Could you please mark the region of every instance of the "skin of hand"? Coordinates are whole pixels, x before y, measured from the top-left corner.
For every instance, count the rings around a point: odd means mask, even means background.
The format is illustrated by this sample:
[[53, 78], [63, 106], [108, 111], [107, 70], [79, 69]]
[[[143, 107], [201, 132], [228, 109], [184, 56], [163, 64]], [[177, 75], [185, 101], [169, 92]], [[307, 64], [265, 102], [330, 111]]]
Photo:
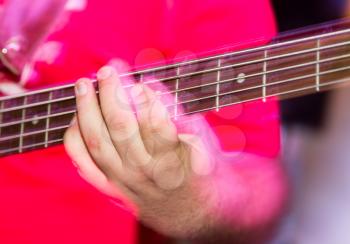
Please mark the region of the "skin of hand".
[[[117, 71], [110, 67], [103, 67], [97, 74], [99, 91], [97, 96], [91, 80], [84, 78], [76, 83], [77, 115], [65, 135], [64, 142], [67, 151], [78, 169], [79, 174], [88, 182], [111, 198], [126, 198], [132, 201], [136, 216], [147, 225], [163, 234], [179, 238], [196, 238], [220, 232], [227, 236], [246, 230], [257, 229], [268, 223], [277, 216], [282, 205], [285, 188], [281, 171], [274, 163], [267, 163], [253, 156], [245, 156], [237, 165], [237, 171], [224, 161], [228, 161], [220, 150], [210, 128], [200, 116], [183, 117], [177, 120], [171, 119], [166, 105], [167, 101], [148, 86], [127, 81], [133, 88], [127, 89]], [[175, 101], [168, 97], [168, 101]]]

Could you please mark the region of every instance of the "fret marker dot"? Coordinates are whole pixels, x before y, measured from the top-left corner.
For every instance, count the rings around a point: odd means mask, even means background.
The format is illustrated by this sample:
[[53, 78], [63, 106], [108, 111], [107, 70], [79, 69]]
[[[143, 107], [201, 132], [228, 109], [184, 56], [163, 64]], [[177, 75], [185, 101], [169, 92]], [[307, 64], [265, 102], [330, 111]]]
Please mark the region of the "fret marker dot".
[[245, 82], [245, 77], [247, 76], [243, 73], [240, 73], [237, 77], [237, 83], [241, 84]]
[[33, 118], [32, 124], [35, 125], [37, 125], [39, 122], [38, 116], [36, 114]]

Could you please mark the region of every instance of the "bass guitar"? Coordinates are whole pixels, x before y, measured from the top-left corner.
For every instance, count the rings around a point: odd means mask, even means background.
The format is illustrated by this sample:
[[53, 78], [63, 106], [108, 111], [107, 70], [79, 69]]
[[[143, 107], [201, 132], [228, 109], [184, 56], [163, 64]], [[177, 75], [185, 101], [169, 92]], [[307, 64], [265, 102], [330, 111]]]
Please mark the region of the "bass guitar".
[[[264, 102], [271, 97], [282, 99], [320, 92], [335, 88], [349, 83], [350, 79], [350, 20], [344, 20], [334, 23], [329, 23], [280, 35], [267, 45], [239, 51], [234, 47], [225, 49], [219, 54], [138, 70], [134, 70], [120, 76], [124, 78], [131, 78], [149, 85], [155, 90], [161, 83], [167, 87], [167, 94], [172, 94], [174, 99], [166, 104], [172, 117], [176, 119], [182, 116], [212, 110], [219, 110], [224, 107], [260, 99]], [[66, 85], [48, 88], [17, 95], [0, 98], [0, 156], [5, 156], [37, 149], [45, 148], [62, 143], [64, 133], [76, 111], [74, 88], [74, 84]], [[125, 89], [130, 89], [132, 85], [128, 85]], [[146, 81], [145, 77], [153, 77]]]

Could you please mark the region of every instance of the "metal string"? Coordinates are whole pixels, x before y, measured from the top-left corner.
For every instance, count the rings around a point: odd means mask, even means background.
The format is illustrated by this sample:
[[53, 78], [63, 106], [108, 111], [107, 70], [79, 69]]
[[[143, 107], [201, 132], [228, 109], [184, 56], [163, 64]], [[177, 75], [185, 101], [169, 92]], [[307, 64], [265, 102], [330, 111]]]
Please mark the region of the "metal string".
[[[221, 93], [217, 95], [206, 96], [194, 99], [183, 101], [177, 102], [179, 103], [170, 104], [166, 105], [166, 107], [170, 107], [174, 106], [183, 105], [190, 103], [220, 96], [233, 94], [238, 93], [245, 91], [254, 90], [260, 88], [262, 88], [294, 81], [302, 79], [309, 78], [317, 76], [329, 74], [346, 70], [350, 69], [350, 66], [345, 66], [345, 67], [317, 73], [301, 76], [288, 79], [274, 82], [263, 85], [259, 85], [251, 87], [236, 90], [225, 93]], [[16, 125], [23, 123], [36, 121], [49, 118], [67, 115], [72, 113], [74, 111], [72, 110], [70, 111], [66, 111], [57, 113], [53, 113], [47, 116], [36, 116], [32, 118], [15, 121], [7, 123], [0, 124], [0, 128]], [[234, 80], [235, 79], [229, 79], [222, 82], [226, 82]], [[211, 84], [217, 84], [217, 82], [213, 83]], [[71, 97], [74, 98], [74, 96]]]
[[[284, 71], [292, 69], [299, 68], [326, 62], [342, 59], [350, 57], [350, 54], [346, 55], [343, 55], [318, 61], [300, 64], [283, 68], [260, 73], [245, 76], [245, 79], [258, 76]], [[32, 118], [19, 120], [0, 124], [0, 128], [15, 125], [22, 123], [30, 122], [48, 118], [61, 116], [69, 114], [71, 112], [63, 111], [65, 112], [52, 113], [48, 116], [36, 116]], [[269, 83], [256, 86], [249, 87], [242, 89], [240, 89], [230, 92], [230, 94], [238, 93], [244, 91], [254, 90], [258, 88], [263, 88], [274, 85], [284, 83], [291, 82], [300, 79], [299, 77], [295, 77], [290, 79], [279, 81]], [[17, 109], [0, 111], [0, 113], [3, 113], [11, 111], [19, 111], [22, 109], [27, 109], [33, 107], [50, 103], [66, 101], [70, 100], [75, 99], [75, 96], [71, 96], [63, 98], [50, 102], [46, 101], [35, 105], [24, 105], [16, 108]], [[193, 87], [182, 89], [177, 89], [176, 93], [183, 91], [189, 91], [193, 89], [216, 85], [219, 84], [221, 85], [225, 83], [235, 81], [240, 78], [231, 78], [233, 79], [222, 80], [218, 82], [213, 82]], [[342, 71], [349, 68], [346, 66], [341, 68], [322, 72], [318, 72], [300, 77], [306, 78], [314, 76], [324, 75], [327, 74]], [[189, 103], [206, 99], [218, 96], [213, 94], [212, 96], [202, 97], [194, 99], [182, 101], [172, 104], [166, 106], [168, 107], [182, 105]], [[160, 93], [160, 95], [170, 94], [174, 91], [170, 92]]]
[[[219, 109], [220, 108], [240, 103], [248, 102], [250, 101], [282, 95], [299, 91], [306, 90], [319, 87], [326, 86], [338, 83], [345, 82], [342, 80], [336, 81], [324, 83], [316, 85], [304, 87], [299, 89], [296, 89], [285, 92], [262, 96], [251, 98], [253, 99], [247, 99], [232, 103], [221, 105], [219, 105]], [[66, 129], [70, 126], [61, 126], [38, 131], [31, 132], [10, 136], [0, 138], [0, 141], [6, 141], [14, 139], [18, 139], [21, 137], [29, 136], [44, 133], [59, 130]], [[350, 65], [345, 67], [341, 68], [317, 74], [318, 73], [298, 77], [291, 79], [287, 79], [289, 80], [275, 82], [265, 86], [270, 86], [278, 84], [282, 84], [291, 81], [308, 78], [315, 77], [319, 75], [323, 75], [342, 71], [346, 70], [350, 70]], [[232, 92], [222, 93], [216, 95], [210, 96], [192, 101], [190, 102], [204, 100], [206, 99], [220, 97], [237, 93], [237, 91]], [[187, 113], [177, 114], [177, 116], [184, 116], [205, 111], [211, 110], [217, 108], [215, 107], [206, 108], [202, 110], [195, 110]], [[48, 116], [44, 116], [35, 118], [35, 120], [39, 120], [45, 119], [58, 116], [60, 115], [50, 115]], [[61, 113], [61, 115], [74, 115], [77, 110], [72, 110]], [[182, 103], [175, 104], [171, 104], [166, 107], [177, 106]], [[260, 85], [255, 87], [254, 89], [265, 87]], [[248, 89], [241, 89], [242, 92]], [[29, 120], [25, 122], [30, 122], [34, 120]], [[184, 102], [181, 104], [185, 104], [189, 102]], [[174, 114], [171, 118], [175, 118]]]
[[[33, 148], [38, 146], [42, 146], [48, 144], [59, 143], [63, 142], [63, 138], [60, 139], [52, 140], [40, 143], [35, 143], [30, 145], [26, 145], [20, 148], [20, 147], [13, 148], [6, 150], [0, 150], [0, 154], [4, 154], [18, 151], [21, 149], [28, 149]], [[284, 92], [267, 95], [266, 98], [268, 98], [282, 95], [286, 95], [288, 94], [311, 89], [315, 89], [318, 87], [315, 85], [311, 86], [305, 87], [302, 88]], [[243, 100], [238, 102], [226, 104], [224, 105], [220, 105], [220, 108], [230, 106], [241, 103], [248, 102], [264, 98], [262, 97], [258, 97], [256, 98]], [[192, 111], [188, 113], [179, 114], [178, 116], [183, 116], [190, 115], [196, 113], [208, 111], [213, 110], [217, 107], [215, 106], [213, 107], [207, 108], [200, 110]], [[338, 84], [341, 83], [348, 81], [348, 79], [342, 79], [344, 80], [340, 80], [321, 84], [318, 86], [321, 87]], [[66, 129], [70, 127], [68, 126], [61, 126], [63, 127], [49, 129], [52, 131], [53, 130]], [[37, 133], [43, 133], [47, 131], [45, 130], [42, 131]], [[174, 118], [173, 115], [172, 118]]]
[[[267, 58], [265, 59], [261, 59], [261, 61], [254, 61], [237, 64], [225, 66], [223, 66], [220, 68], [216, 68], [195, 72], [184, 75], [179, 75], [172, 77], [164, 78], [166, 79], [151, 80], [143, 82], [143, 84], [161, 83], [160, 81], [172, 80], [181, 78], [188, 77], [199, 74], [203, 74], [211, 72], [220, 71], [230, 68], [238, 66], [242, 66], [253, 63], [258, 62], [265, 62], [272, 59]], [[343, 55], [316, 61], [286, 67], [249, 75], [246, 75], [245, 78], [249, 78], [278, 72], [296, 68], [300, 68], [311, 65], [323, 63], [340, 59], [349, 58], [350, 54], [346, 55]], [[59, 98], [36, 103], [27, 104], [9, 108], [0, 109], [0, 113], [8, 112], [12, 112], [18, 110], [44, 105], [51, 103], [62, 102], [70, 100], [75, 98], [75, 96], [69, 96], [65, 97]], [[214, 82], [190, 87], [168, 91], [161, 93], [163, 95], [168, 94], [172, 94], [204, 87], [228, 82], [233, 81], [240, 79], [239, 77], [225, 80], [218, 82]], [[349, 42], [345, 42], [334, 45], [325, 46], [318, 49], [314, 47], [313, 51], [318, 51], [320, 50], [333, 48], [335, 47], [349, 45], [350, 41]], [[296, 52], [278, 56], [279, 57], [286, 57], [303, 54], [307, 51], [299, 51], [301, 52]], [[132, 87], [135, 85], [125, 85], [123, 89]], [[70, 84], [70, 86], [64, 88], [73, 88], [75, 84]], [[22, 94], [22, 96], [26, 96], [26, 94]], [[310, 52], [309, 50], [306, 52]]]

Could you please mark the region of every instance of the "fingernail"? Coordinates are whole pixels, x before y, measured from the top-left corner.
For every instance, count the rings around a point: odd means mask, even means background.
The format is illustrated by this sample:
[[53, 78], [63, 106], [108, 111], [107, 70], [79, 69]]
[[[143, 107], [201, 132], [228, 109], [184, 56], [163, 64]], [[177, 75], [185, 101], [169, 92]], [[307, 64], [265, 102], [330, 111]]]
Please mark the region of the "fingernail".
[[86, 94], [87, 94], [88, 88], [86, 83], [87, 81], [88, 80], [84, 78], [79, 80], [78, 81], [76, 85], [76, 89], [75, 89], [77, 97], [78, 96], [82, 96]]
[[106, 66], [102, 68], [98, 71], [97, 76], [98, 80], [105, 80], [111, 77], [113, 73], [113, 69], [110, 67]]

